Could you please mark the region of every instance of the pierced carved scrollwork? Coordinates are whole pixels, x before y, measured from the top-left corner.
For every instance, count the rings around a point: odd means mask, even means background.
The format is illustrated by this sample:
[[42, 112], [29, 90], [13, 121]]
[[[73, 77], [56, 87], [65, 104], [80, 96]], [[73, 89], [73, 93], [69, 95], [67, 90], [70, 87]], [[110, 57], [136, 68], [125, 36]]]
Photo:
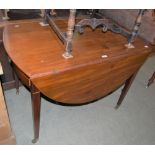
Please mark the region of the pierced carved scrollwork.
[[78, 24], [75, 25], [75, 28], [76, 32], [83, 33], [84, 32], [84, 28], [87, 26], [91, 27], [93, 30], [97, 28], [98, 26], [102, 25], [102, 29], [105, 33], [106, 32], [108, 28], [107, 25], [107, 20], [105, 19], [100, 19], [93, 18], [89, 19], [85, 19], [81, 20]]
[[128, 31], [124, 29], [118, 25], [112, 22], [109, 22], [108, 25], [108, 30], [112, 31], [112, 32], [120, 34], [128, 38], [130, 35], [129, 31]]
[[99, 19], [93, 18], [91, 19], [85, 19], [81, 20], [78, 24], [75, 25], [75, 31], [80, 33], [84, 33], [84, 28], [88, 26], [92, 28], [93, 30], [100, 26], [103, 32], [107, 32], [109, 30], [115, 33], [117, 33], [121, 34], [126, 37], [129, 37], [129, 32], [128, 32], [119, 26], [115, 24], [109, 20], [104, 18], [103, 19]]

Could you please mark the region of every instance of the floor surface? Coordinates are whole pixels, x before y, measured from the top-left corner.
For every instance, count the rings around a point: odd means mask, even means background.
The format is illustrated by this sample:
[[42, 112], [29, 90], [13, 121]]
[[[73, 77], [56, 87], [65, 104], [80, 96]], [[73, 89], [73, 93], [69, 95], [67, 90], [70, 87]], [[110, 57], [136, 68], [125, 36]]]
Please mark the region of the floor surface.
[[[82, 106], [74, 107], [69, 107], [57, 105], [50, 102], [42, 98], [41, 116], [40, 139], [36, 144], [64, 144], [68, 145], [73, 144], [95, 144], [93, 145], [102, 144], [155, 144], [155, 83], [148, 88], [146, 88], [147, 81], [154, 71], [155, 67], [155, 55], [148, 59], [139, 72], [132, 86], [123, 103], [119, 109], [115, 111], [114, 107], [117, 101], [121, 91], [121, 89], [117, 90], [112, 94], [94, 103]], [[30, 145], [33, 137], [33, 130], [32, 117], [31, 102], [30, 93], [25, 87], [21, 87], [19, 95], [16, 95], [16, 89], [5, 91], [6, 100], [11, 122], [12, 128], [17, 140], [17, 144], [24, 144]]]

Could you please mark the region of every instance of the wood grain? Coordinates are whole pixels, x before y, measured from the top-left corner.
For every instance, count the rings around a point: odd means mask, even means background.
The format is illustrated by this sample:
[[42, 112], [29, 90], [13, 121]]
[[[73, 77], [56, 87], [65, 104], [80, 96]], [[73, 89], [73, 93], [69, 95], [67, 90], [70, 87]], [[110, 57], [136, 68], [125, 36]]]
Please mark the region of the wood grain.
[[[145, 48], [142, 40], [137, 38], [135, 42], [135, 49], [128, 49], [124, 46], [128, 40], [120, 35], [110, 32], [104, 33], [98, 29], [93, 31], [88, 27], [83, 35], [75, 34], [73, 44], [73, 58], [68, 60], [65, 59], [61, 56], [64, 50], [64, 46], [53, 31], [48, 27], [41, 27], [38, 22], [29, 22], [27, 23], [18, 23], [4, 27], [4, 36], [3, 38], [5, 47], [9, 56], [15, 65], [24, 75], [30, 79], [38, 90], [48, 97], [60, 102], [69, 103], [76, 103], [80, 104], [86, 102], [92, 101], [99, 98], [103, 97], [120, 86], [142, 65], [150, 52], [150, 48]], [[56, 21], [62, 30], [66, 30], [66, 21]], [[23, 81], [27, 78], [21, 77], [22, 81]], [[106, 58], [102, 58], [103, 55], [107, 56]]]
[[[133, 80], [132, 80], [136, 72], [140, 68], [151, 51], [151, 48], [145, 48], [144, 42], [140, 39], [136, 39], [134, 49], [128, 49], [124, 46], [127, 42], [127, 39], [120, 35], [111, 32], [103, 33], [98, 29], [93, 31], [89, 28], [86, 29], [84, 34], [80, 35], [78, 33], [74, 34], [73, 47], [73, 58], [69, 59], [65, 59], [61, 56], [64, 51], [64, 46], [50, 27], [41, 27], [38, 22], [30, 22], [24, 23], [20, 22], [5, 27], [4, 32], [3, 39], [6, 50], [13, 64], [14, 70], [23, 83], [31, 89], [31, 93], [34, 129], [34, 138], [32, 142], [37, 142], [39, 135], [40, 113], [40, 92], [46, 96], [59, 102], [70, 104], [81, 104], [101, 98], [113, 91], [125, 83], [125, 86], [123, 90], [118, 103], [117, 106], [119, 106], [127, 93]], [[56, 22], [64, 32], [66, 28], [66, 21], [61, 20]]]

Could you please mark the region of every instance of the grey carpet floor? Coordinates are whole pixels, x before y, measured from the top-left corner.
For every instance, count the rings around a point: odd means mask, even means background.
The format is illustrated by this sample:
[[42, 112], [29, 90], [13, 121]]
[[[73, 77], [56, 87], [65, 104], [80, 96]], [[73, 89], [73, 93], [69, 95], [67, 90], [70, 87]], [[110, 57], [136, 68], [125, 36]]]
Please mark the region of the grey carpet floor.
[[[154, 71], [155, 67], [155, 56], [153, 56], [148, 58], [148, 59], [140, 70], [134, 82], [121, 107], [117, 110], [113, 109], [117, 101], [121, 91], [121, 89], [119, 89], [112, 94], [94, 103], [82, 106], [74, 107], [69, 107], [57, 105], [42, 98], [41, 100], [42, 104], [41, 107], [41, 117], [40, 138], [37, 144], [69, 144], [67, 145], [76, 144], [121, 144], [155, 144], [155, 83], [148, 88], [146, 88], [147, 81], [148, 79]], [[16, 89], [5, 91], [5, 95], [10, 118], [13, 131], [16, 137], [17, 144], [30, 145], [33, 134], [33, 130], [31, 104], [30, 93], [25, 87], [21, 87], [19, 95], [16, 95]]]

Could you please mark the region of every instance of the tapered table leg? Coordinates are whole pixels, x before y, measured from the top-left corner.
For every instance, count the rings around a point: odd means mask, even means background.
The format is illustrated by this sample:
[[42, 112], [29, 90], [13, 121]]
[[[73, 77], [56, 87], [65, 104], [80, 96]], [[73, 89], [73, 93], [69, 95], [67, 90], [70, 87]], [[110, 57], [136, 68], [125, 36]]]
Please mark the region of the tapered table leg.
[[19, 94], [19, 82], [20, 82], [15, 72], [13, 73], [15, 81], [16, 94]]
[[124, 88], [123, 88], [120, 96], [116, 106], [115, 105], [115, 109], [118, 109], [119, 108], [127, 93], [130, 88], [132, 83], [133, 83], [133, 79], [134, 80], [137, 73], [137, 72], [133, 74], [130, 78], [126, 80]]
[[34, 140], [33, 138], [32, 143], [36, 143], [38, 141], [39, 137], [40, 120], [40, 92], [32, 83], [31, 92], [32, 108], [33, 119], [34, 131]]
[[155, 71], [152, 76], [149, 80], [147, 85], [148, 87], [154, 82], [155, 78]]

